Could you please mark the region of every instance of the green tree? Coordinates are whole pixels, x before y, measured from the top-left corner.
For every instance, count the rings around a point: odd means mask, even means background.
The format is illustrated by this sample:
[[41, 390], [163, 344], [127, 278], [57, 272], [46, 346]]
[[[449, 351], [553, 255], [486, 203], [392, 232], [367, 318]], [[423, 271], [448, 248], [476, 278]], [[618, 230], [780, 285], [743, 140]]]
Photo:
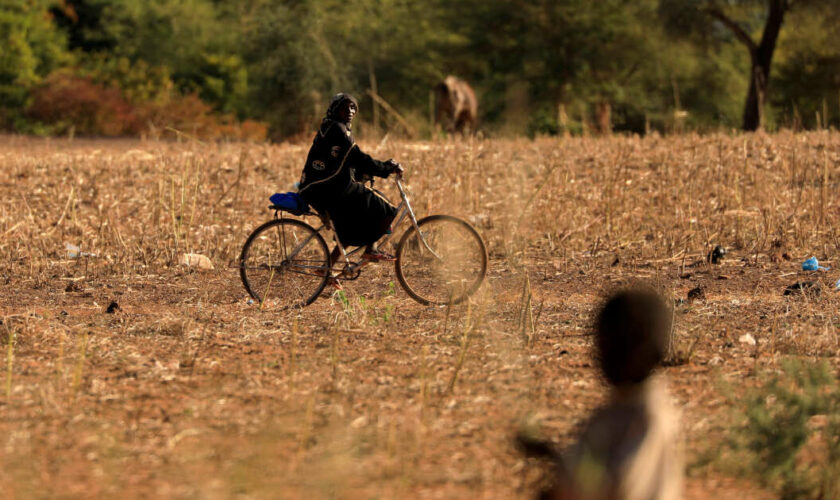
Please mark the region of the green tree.
[[52, 4], [50, 11], [57, 27], [66, 33], [69, 50], [76, 50], [88, 53], [113, 51], [119, 41], [109, 34], [104, 25], [104, 11], [111, 2], [101, 0], [65, 0], [49, 2]]
[[[153, 0], [142, 2], [130, 0], [65, 0], [61, 7], [53, 9], [60, 26], [67, 32], [72, 48], [83, 54], [83, 62], [96, 68], [99, 73], [113, 65], [102, 60], [126, 60], [139, 67], [150, 67], [156, 74], [167, 73], [180, 92], [197, 94], [221, 112], [245, 114], [245, 102], [247, 94], [247, 71], [240, 55], [241, 29], [233, 7], [226, 4], [218, 5], [210, 0]], [[106, 79], [117, 80], [119, 75], [106, 76]]]
[[748, 89], [744, 105], [742, 128], [749, 131], [760, 129], [765, 125], [765, 109], [769, 94], [772, 65], [784, 22], [790, 12], [795, 10], [833, 4], [836, 10], [836, 2], [828, 0], [733, 0], [725, 2], [716, 0], [662, 0], [661, 7], [665, 22], [672, 30], [691, 33], [700, 30], [710, 33], [714, 31], [714, 25], [721, 27], [729, 32], [731, 36], [747, 50], [750, 63], [750, 69], [747, 77]]
[[[280, 136], [310, 131], [317, 123], [330, 96], [337, 91], [349, 91], [361, 98], [363, 111], [372, 109], [372, 101], [367, 98], [366, 91], [376, 85], [378, 93], [400, 110], [424, 110], [427, 103], [428, 92], [441, 75], [446, 47], [451, 46], [452, 40], [439, 17], [441, 13], [436, 1], [422, 4], [392, 0], [384, 1], [362, 0], [351, 3], [332, 0], [305, 0], [297, 2], [264, 2], [247, 23], [245, 53], [254, 112], [273, 123], [273, 135]], [[364, 113], [361, 119], [370, 120], [373, 114]]]
[[556, 131], [558, 106], [575, 109], [593, 107], [599, 110], [603, 128], [610, 128], [608, 117], [617, 109], [620, 127], [639, 131], [644, 128], [644, 115], [656, 112], [664, 103], [664, 95], [672, 95], [669, 84], [664, 85], [654, 76], [663, 72], [661, 50], [666, 44], [657, 19], [657, 0], [605, 0], [597, 3], [575, 0], [535, 0], [525, 3], [509, 0], [494, 2], [464, 0], [451, 7], [450, 22], [453, 30], [467, 40], [463, 65], [475, 80], [485, 82], [488, 117], [502, 117], [502, 108], [511, 106], [509, 95], [516, 87], [527, 88], [530, 110], [537, 117], [545, 117], [545, 125], [536, 125], [538, 131]]
[[824, 4], [810, 9], [801, 9], [791, 13], [781, 37], [777, 64], [773, 74], [774, 92], [771, 101], [776, 108], [791, 118], [794, 126], [803, 125], [808, 127], [833, 125], [840, 126], [840, 9], [833, 5]]
[[70, 62], [64, 37], [55, 29], [48, 11], [50, 2], [46, 0], [0, 0], [0, 79], [0, 123], [19, 120], [18, 112], [25, 106], [29, 91], [55, 68]]
[[244, 61], [249, 72], [249, 98], [253, 116], [271, 122], [271, 137], [279, 138], [311, 129], [315, 105], [324, 99], [322, 92], [332, 87], [337, 87], [342, 79], [341, 68], [329, 47], [324, 40], [316, 11], [310, 2], [303, 1], [293, 5], [267, 3], [258, 7], [257, 14], [247, 20], [243, 50]]

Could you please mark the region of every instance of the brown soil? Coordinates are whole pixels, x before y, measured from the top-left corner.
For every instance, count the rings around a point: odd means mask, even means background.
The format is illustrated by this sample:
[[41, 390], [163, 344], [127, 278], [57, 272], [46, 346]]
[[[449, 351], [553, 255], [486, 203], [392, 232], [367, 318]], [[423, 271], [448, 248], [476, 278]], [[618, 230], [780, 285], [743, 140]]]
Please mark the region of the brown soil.
[[[0, 409], [0, 489], [6, 497], [285, 497], [418, 497], [507, 498], [533, 495], [542, 466], [518, 453], [512, 438], [523, 426], [536, 425], [560, 446], [570, 443], [576, 427], [607, 395], [591, 354], [590, 320], [594, 309], [610, 290], [640, 280], [654, 284], [675, 301], [676, 347], [684, 362], [661, 369], [683, 418], [688, 467], [686, 498], [773, 498], [758, 480], [724, 468], [727, 438], [738, 423], [738, 395], [756, 385], [786, 357], [826, 360], [839, 367], [836, 271], [802, 272], [799, 263], [814, 254], [824, 265], [837, 266], [840, 134], [815, 133], [806, 135], [688, 136], [673, 138], [627, 138], [363, 144], [375, 157], [399, 159], [407, 168], [407, 180], [417, 214], [448, 213], [470, 220], [486, 238], [490, 257], [489, 278], [472, 303], [447, 309], [420, 306], [399, 289], [391, 264], [369, 266], [358, 281], [345, 282], [346, 303], [328, 293], [297, 315], [249, 304], [233, 262], [249, 231], [272, 216], [265, 208], [270, 193], [291, 189], [306, 153], [305, 146], [0, 139], [0, 334], [4, 355]], [[203, 272], [177, 265], [185, 250], [208, 256], [216, 270]], [[530, 281], [534, 327], [520, 325], [525, 277]], [[796, 281], [822, 282], [822, 294], [782, 295]], [[728, 250], [721, 265], [708, 264], [706, 255], [718, 243]], [[96, 256], [70, 258], [65, 243]], [[466, 321], [478, 324], [465, 344]], [[465, 345], [464, 366], [455, 370]], [[387, 180], [377, 185], [394, 194]], [[740, 340], [749, 333], [756, 345]]]

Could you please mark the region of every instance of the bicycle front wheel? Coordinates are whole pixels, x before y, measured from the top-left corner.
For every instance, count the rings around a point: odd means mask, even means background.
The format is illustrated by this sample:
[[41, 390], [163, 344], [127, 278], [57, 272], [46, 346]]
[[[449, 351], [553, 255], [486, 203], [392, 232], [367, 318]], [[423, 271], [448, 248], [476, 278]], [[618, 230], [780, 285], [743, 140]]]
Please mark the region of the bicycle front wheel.
[[420, 220], [417, 225], [419, 232], [414, 226], [410, 227], [402, 237], [397, 248], [396, 274], [401, 285], [412, 298], [425, 305], [440, 305], [460, 303], [477, 291], [486, 276], [487, 266], [487, 254], [485, 245], [480, 235], [469, 223], [455, 217], [443, 215], [433, 215]]
[[329, 256], [326, 243], [323, 238], [314, 228], [303, 222], [293, 219], [275, 219], [260, 226], [251, 234], [244, 245], [239, 259], [240, 275], [245, 288], [253, 299], [264, 305], [282, 308], [306, 306], [313, 302], [320, 294], [326, 285], [329, 274]]

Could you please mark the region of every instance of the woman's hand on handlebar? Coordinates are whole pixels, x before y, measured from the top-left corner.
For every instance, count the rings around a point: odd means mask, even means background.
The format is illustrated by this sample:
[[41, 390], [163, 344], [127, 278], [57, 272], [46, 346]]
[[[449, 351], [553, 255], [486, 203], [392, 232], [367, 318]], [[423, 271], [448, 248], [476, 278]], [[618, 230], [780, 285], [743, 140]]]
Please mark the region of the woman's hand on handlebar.
[[387, 164], [392, 168], [391, 173], [395, 173], [398, 177], [401, 177], [404, 172], [404, 168], [397, 162], [392, 159], [388, 159], [386, 163]]

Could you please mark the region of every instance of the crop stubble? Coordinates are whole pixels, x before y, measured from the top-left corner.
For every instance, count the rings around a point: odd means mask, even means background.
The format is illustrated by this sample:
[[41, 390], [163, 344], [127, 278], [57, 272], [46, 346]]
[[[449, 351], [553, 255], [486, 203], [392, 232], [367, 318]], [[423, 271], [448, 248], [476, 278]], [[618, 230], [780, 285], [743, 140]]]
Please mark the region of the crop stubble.
[[[418, 214], [449, 213], [470, 220], [485, 237], [491, 260], [488, 281], [470, 306], [426, 309], [398, 289], [390, 266], [368, 267], [358, 281], [347, 283], [345, 299], [325, 296], [298, 315], [250, 306], [232, 263], [249, 231], [269, 217], [267, 197], [292, 188], [306, 153], [306, 146], [27, 139], [0, 136], [0, 338], [6, 354], [0, 416], [0, 489], [21, 496], [109, 496], [118, 491], [175, 497], [279, 496], [480, 496], [501, 498], [532, 493], [538, 470], [519, 456], [510, 441], [518, 426], [536, 424], [561, 444], [568, 442], [575, 426], [605, 395], [590, 354], [589, 321], [593, 309], [609, 289], [638, 280], [650, 281], [677, 300], [699, 285], [703, 297], [676, 303], [676, 346], [687, 362], [663, 369], [683, 414], [689, 464], [722, 445], [731, 419], [724, 387], [749, 387], [784, 356], [827, 359], [838, 367], [838, 298], [832, 290], [836, 272], [799, 272], [799, 262], [812, 255], [832, 266], [840, 241], [837, 229], [840, 133], [595, 138], [364, 144], [377, 157], [395, 157], [407, 167], [407, 183]], [[762, 493], [748, 481], [731, 478], [712, 466], [692, 466], [688, 496], [701, 497], [710, 491]], [[203, 253], [215, 263], [215, 271], [200, 272], [177, 265], [184, 252]], [[825, 284], [822, 295], [782, 296], [787, 284], [811, 279]], [[729, 250], [722, 265], [708, 265], [704, 256], [718, 243]], [[95, 256], [68, 258], [67, 243]], [[754, 346], [738, 341], [747, 332], [758, 341]], [[104, 312], [112, 301], [120, 305], [114, 315]], [[389, 180], [376, 185], [393, 195]]]

